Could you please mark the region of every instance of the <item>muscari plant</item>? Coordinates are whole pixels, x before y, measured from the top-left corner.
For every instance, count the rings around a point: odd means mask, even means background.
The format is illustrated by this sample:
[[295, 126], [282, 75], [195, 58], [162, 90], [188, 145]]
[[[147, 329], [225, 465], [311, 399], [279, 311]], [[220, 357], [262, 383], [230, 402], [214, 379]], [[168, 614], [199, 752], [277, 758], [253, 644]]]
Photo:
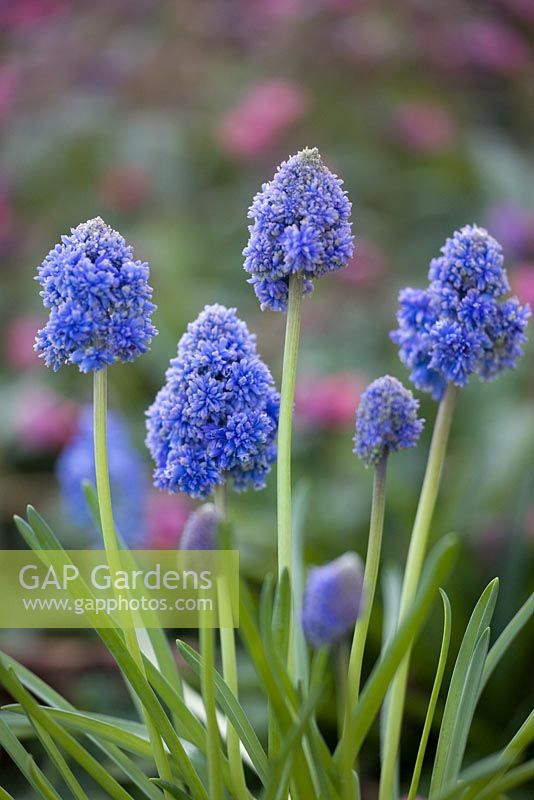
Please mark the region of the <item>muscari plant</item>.
[[[272, 464], [277, 459], [278, 523], [278, 577], [267, 576], [258, 599], [242, 582], [238, 636], [254, 666], [267, 700], [268, 742], [262, 741], [239, 701], [236, 636], [224, 590], [220, 594], [221, 630], [201, 629], [199, 652], [179, 640], [177, 646], [191, 673], [200, 680], [200, 695], [187, 683], [176, 664], [171, 643], [160, 627], [102, 628], [95, 617], [94, 626], [122, 672], [138, 713], [138, 722], [79, 710], [25, 667], [3, 653], [0, 658], [0, 680], [15, 702], [0, 713], [0, 742], [39, 797], [89, 799], [96, 783], [101, 795], [123, 800], [175, 798], [199, 800], [360, 800], [359, 754], [381, 711], [383, 716], [379, 800], [396, 800], [401, 790], [412, 800], [422, 792], [431, 800], [487, 800], [500, 797], [534, 778], [534, 762], [524, 757], [534, 737], [534, 711], [499, 751], [474, 764], [465, 752], [479, 697], [496, 668], [534, 612], [534, 596], [529, 597], [494, 643], [489, 626], [497, 598], [498, 580], [491, 581], [476, 604], [457, 653], [449, 654], [452, 613], [443, 585], [452, 570], [459, 545], [453, 535], [442, 536], [427, 557], [430, 530], [457, 396], [475, 372], [484, 381], [515, 365], [521, 353], [529, 311], [510, 298], [500, 245], [483, 229], [473, 225], [454, 233], [430, 267], [428, 288], [401, 291], [395, 341], [416, 389], [430, 393], [439, 403], [396, 613], [380, 657], [366, 676], [363, 667], [367, 635], [376, 595], [386, 501], [386, 469], [391, 453], [416, 446], [423, 427], [415, 397], [393, 376], [378, 377], [362, 395], [357, 410], [354, 453], [375, 472], [366, 561], [350, 551], [328, 564], [311, 568], [306, 581], [302, 550], [302, 502], [291, 506], [291, 428], [302, 300], [318, 278], [345, 265], [352, 254], [351, 206], [340, 180], [324, 165], [318, 151], [307, 149], [287, 160], [253, 200], [245, 266], [262, 307], [286, 314], [286, 335], [280, 396], [248, 330], [234, 309], [208, 305], [182, 336], [160, 392], [147, 413], [147, 444], [154, 461], [154, 481], [157, 488], [207, 500], [191, 515], [183, 535], [183, 548], [198, 551], [232, 545], [229, 490], [262, 489]], [[108, 449], [125, 445], [106, 433], [106, 387], [108, 366], [141, 356], [155, 334], [147, 265], [136, 260], [124, 239], [98, 218], [75, 228], [47, 257], [37, 273], [50, 320], [38, 334], [36, 348], [53, 370], [70, 363], [94, 377], [94, 459], [88, 461], [83, 490], [89, 508], [98, 518], [110, 567], [116, 570], [128, 555], [111, 503]], [[428, 619], [435, 620], [438, 593], [444, 610], [442, 642], [412, 775], [399, 786], [399, 752], [411, 650]], [[353, 643], [336, 687], [339, 697], [339, 738], [334, 748], [326, 744], [318, 713], [331, 653], [342, 653], [341, 644], [350, 635]], [[58, 537], [32, 506], [25, 519], [15, 518], [21, 535], [45, 563], [63, 563], [66, 557]], [[59, 779], [37, 764], [24, 745], [27, 736], [38, 738]], [[80, 476], [77, 455], [58, 471], [68, 483]], [[427, 747], [432, 726], [439, 726], [438, 745], [432, 753]], [[447, 665], [452, 669], [448, 689], [442, 687]], [[440, 720], [435, 713], [439, 700], [444, 705]]]

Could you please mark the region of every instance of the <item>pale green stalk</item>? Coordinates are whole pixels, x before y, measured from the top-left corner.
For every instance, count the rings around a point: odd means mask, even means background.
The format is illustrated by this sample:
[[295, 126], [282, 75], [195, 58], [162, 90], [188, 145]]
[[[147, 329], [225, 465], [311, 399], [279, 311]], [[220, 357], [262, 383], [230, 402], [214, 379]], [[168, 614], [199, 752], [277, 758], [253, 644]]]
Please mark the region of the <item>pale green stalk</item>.
[[284, 569], [288, 568], [290, 579], [292, 576], [292, 522], [291, 455], [292, 423], [301, 318], [302, 288], [302, 278], [299, 274], [290, 276], [283, 364], [278, 432], [277, 483], [278, 518], [278, 572], [280, 577]]
[[[225, 577], [220, 577], [217, 584], [222, 665], [223, 678], [233, 695], [238, 699], [238, 682], [235, 638], [229, 588]], [[233, 725], [227, 719], [226, 742], [230, 773], [233, 789], [235, 793], [235, 800], [249, 800], [249, 794], [246, 784], [240, 746], [240, 739]], [[216, 487], [214, 494], [215, 506], [223, 519], [225, 515], [225, 494], [224, 487]]]
[[200, 641], [200, 650], [202, 657], [201, 680], [201, 691], [206, 713], [207, 743], [208, 778], [209, 794], [210, 800], [224, 800], [224, 792], [222, 775], [221, 752], [221, 744], [218, 725], [216, 706], [214, 673], [215, 665], [215, 630], [211, 627], [201, 627], [199, 631]]
[[[399, 624], [403, 621], [411, 604], [415, 597], [425, 557], [430, 527], [438, 493], [455, 402], [458, 390], [450, 383], [438, 410], [424, 479], [411, 538], [402, 589], [399, 614]], [[399, 668], [391, 685], [389, 702], [386, 720], [384, 748], [379, 794], [379, 800], [394, 800], [395, 775], [408, 674], [411, 650], [409, 650]]]
[[[107, 370], [105, 368], [94, 373], [94, 447], [96, 483], [101, 525], [107, 560], [113, 575], [121, 569], [121, 556], [113, 516], [109, 476], [107, 448]], [[158, 773], [161, 779], [172, 782], [173, 776], [162, 740], [149, 714], [144, 712], [145, 722], [150, 740]], [[130, 621], [123, 628], [124, 637], [128, 648], [141, 672], [145, 673], [143, 659], [135, 629]], [[165, 800], [170, 800], [170, 795], [165, 791]]]
[[343, 734], [341, 742], [343, 770], [343, 800], [350, 800], [354, 797], [353, 784], [353, 767], [348, 750], [351, 735], [350, 726], [351, 715], [358, 701], [364, 652], [375, 595], [380, 562], [385, 506], [385, 495], [387, 460], [387, 455], [375, 468], [368, 544], [363, 583], [363, 610], [356, 624], [354, 632], [349, 664], [347, 687], [347, 700], [345, 707]]

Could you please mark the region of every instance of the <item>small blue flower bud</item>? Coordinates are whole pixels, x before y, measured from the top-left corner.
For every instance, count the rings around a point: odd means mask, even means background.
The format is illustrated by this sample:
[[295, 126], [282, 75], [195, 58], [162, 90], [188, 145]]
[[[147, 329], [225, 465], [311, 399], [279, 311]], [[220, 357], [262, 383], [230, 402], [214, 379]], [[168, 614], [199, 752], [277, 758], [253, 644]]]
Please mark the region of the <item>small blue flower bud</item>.
[[385, 376], [373, 381], [361, 395], [356, 417], [356, 434], [354, 438], [355, 446], [354, 451], [366, 466], [375, 466], [391, 452], [415, 446], [424, 427], [424, 420], [417, 417], [419, 403], [408, 390], [397, 379], [390, 376]]
[[48, 323], [37, 334], [35, 348], [47, 365], [56, 371], [65, 364], [76, 364], [82, 372], [97, 371], [117, 361], [125, 362], [132, 361], [148, 349], [152, 338], [157, 332], [150, 320], [155, 307], [151, 301], [152, 290], [148, 283], [149, 268], [147, 264], [133, 259], [132, 249], [119, 234], [97, 217], [79, 225], [50, 252], [38, 270], [37, 279], [43, 288], [41, 294], [45, 307], [51, 309]]
[[221, 516], [213, 504], [207, 502], [191, 513], [186, 522], [182, 534], [180, 544], [181, 550], [213, 550], [217, 549], [217, 530], [222, 520]]
[[178, 356], [172, 360], [166, 375], [166, 382], [147, 413], [147, 445], [155, 462], [154, 480], [156, 487], [173, 492], [183, 491], [194, 497], [206, 497], [218, 486], [229, 480], [237, 491], [250, 487], [262, 489], [276, 453], [275, 439], [278, 419], [279, 399], [271, 374], [257, 353], [255, 339], [233, 309], [208, 305], [191, 325], [178, 344]]
[[303, 275], [303, 290], [306, 295], [313, 290], [313, 280], [346, 265], [353, 254], [353, 239], [350, 220], [351, 204], [342, 186], [342, 181], [325, 166], [317, 148], [303, 150], [280, 165], [273, 179], [264, 185], [253, 201], [248, 216], [255, 221], [250, 228], [249, 242], [243, 252], [245, 259], [244, 268], [251, 276], [249, 282], [253, 285], [262, 308], [285, 311], [287, 305], [289, 277], [297, 273]]
[[304, 592], [302, 608], [302, 625], [308, 643], [316, 648], [332, 644], [351, 631], [360, 613], [362, 605], [363, 577], [363, 565], [359, 556], [353, 552], [349, 552], [325, 565], [310, 569]]

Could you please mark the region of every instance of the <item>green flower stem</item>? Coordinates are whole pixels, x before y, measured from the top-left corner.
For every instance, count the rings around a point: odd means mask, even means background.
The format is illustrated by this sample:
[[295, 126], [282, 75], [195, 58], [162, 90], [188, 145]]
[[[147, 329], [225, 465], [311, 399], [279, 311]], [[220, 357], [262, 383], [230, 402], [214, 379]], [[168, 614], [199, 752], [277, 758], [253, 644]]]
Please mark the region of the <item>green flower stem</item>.
[[209, 794], [210, 800], [224, 800], [224, 794], [221, 758], [221, 744], [218, 725], [216, 707], [214, 674], [215, 666], [215, 630], [211, 627], [201, 627], [199, 631], [200, 643], [200, 651], [202, 656], [201, 679], [201, 691], [206, 714], [208, 776]]
[[[225, 682], [236, 699], [238, 699], [238, 681], [235, 637], [232, 611], [229, 588], [225, 577], [219, 577], [217, 586], [222, 664], [222, 671]], [[236, 800], [249, 800], [250, 795], [247, 789], [240, 747], [240, 739], [235, 729], [227, 719], [226, 743], [231, 780]], [[223, 520], [225, 517], [226, 503], [225, 486], [219, 486], [214, 489], [214, 503]]]
[[[454, 408], [458, 390], [450, 383], [438, 410], [424, 479], [411, 538], [402, 589], [399, 614], [399, 623], [403, 621], [414, 598], [417, 590], [425, 556], [430, 526], [437, 498]], [[410, 657], [409, 650], [395, 676], [390, 689], [390, 697], [386, 720], [384, 748], [379, 794], [379, 800], [391, 800], [394, 796], [395, 776]]]
[[363, 583], [363, 611], [355, 626], [349, 664], [347, 687], [347, 700], [345, 708], [342, 742], [343, 783], [344, 799], [349, 800], [354, 797], [353, 780], [349, 743], [351, 734], [350, 725], [351, 716], [358, 701], [364, 652], [376, 589], [380, 560], [385, 507], [385, 495], [387, 464], [387, 456], [375, 468], [368, 544]]
[[283, 364], [278, 434], [277, 483], [278, 513], [278, 573], [280, 578], [284, 569], [288, 569], [290, 579], [292, 575], [292, 527], [291, 452], [292, 423], [301, 318], [302, 295], [303, 291], [302, 277], [297, 274], [290, 277]]
[[[121, 556], [113, 516], [109, 474], [107, 447], [107, 368], [94, 372], [93, 397], [94, 409], [94, 448], [96, 481], [100, 518], [106, 555], [111, 572], [114, 574], [121, 569]], [[162, 740], [149, 714], [144, 712], [145, 722], [149, 736], [156, 765], [160, 779], [173, 782], [172, 772]], [[134, 658], [140, 670], [145, 674], [142, 655], [135, 629], [131, 624], [125, 624], [123, 631], [127, 647]], [[165, 791], [165, 800], [170, 800], [170, 795]]]

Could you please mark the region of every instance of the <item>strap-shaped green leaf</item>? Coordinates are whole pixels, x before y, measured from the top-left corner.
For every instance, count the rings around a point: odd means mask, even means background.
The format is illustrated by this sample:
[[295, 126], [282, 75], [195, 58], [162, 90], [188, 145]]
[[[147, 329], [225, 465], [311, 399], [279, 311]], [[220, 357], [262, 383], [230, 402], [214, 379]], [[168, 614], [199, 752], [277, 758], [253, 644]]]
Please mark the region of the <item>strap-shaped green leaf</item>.
[[503, 631], [489, 651], [486, 661], [482, 678], [480, 691], [482, 691], [501, 659], [505, 654], [515, 639], [534, 614], [534, 591], [514, 616]]
[[[427, 618], [440, 586], [449, 572], [456, 557], [458, 546], [456, 537], [450, 535], [442, 538], [430, 553], [420, 586], [414, 601], [396, 634], [371, 674], [363, 690], [358, 703], [351, 716], [350, 758], [354, 761], [377, 714], [392, 679], [407, 652], [417, 637]], [[336, 762], [342, 757], [339, 744], [335, 753]]]
[[[214, 678], [217, 702], [225, 715], [236, 731], [247, 752], [262, 783], [266, 780], [268, 769], [267, 757], [260, 741], [239, 702], [226, 684], [219, 672], [215, 671]], [[200, 677], [201, 667], [201, 657], [196, 651], [184, 642], [178, 640], [177, 644], [181, 654], [196, 675]]]
[[418, 788], [427, 745], [431, 729], [437, 702], [444, 674], [450, 642], [451, 626], [451, 608], [449, 599], [445, 592], [440, 589], [440, 593], [443, 601], [443, 629], [442, 640], [436, 673], [425, 720], [417, 755], [412, 779], [408, 796], [408, 800], [415, 800]]
[[176, 785], [164, 780], [157, 778], [151, 779], [155, 785], [162, 789], [170, 795], [178, 800], [190, 800], [190, 795]]
[[34, 765], [35, 769], [32, 769], [33, 760], [23, 746], [9, 728], [7, 724], [0, 717], [0, 745], [6, 752], [33, 788], [38, 792], [40, 796], [52, 800], [62, 800], [43, 773]]
[[449, 760], [454, 735], [457, 730], [458, 719], [462, 712], [461, 705], [469, 668], [476, 648], [482, 633], [488, 626], [491, 621], [497, 597], [499, 580], [495, 579], [486, 587], [474, 609], [466, 629], [458, 654], [450, 683], [439, 735], [430, 788], [429, 799], [434, 800], [449, 782], [456, 779], [457, 773], [457, 755], [454, 762]]

